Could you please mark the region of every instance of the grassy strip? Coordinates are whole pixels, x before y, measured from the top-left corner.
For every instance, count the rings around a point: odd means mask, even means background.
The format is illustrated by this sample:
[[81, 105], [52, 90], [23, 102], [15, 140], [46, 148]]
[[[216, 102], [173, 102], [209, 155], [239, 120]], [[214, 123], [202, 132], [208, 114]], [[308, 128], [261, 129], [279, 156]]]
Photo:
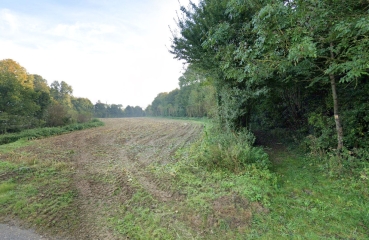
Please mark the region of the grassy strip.
[[38, 139], [40, 138], [52, 136], [70, 132], [78, 130], [81, 130], [94, 127], [102, 126], [105, 124], [97, 119], [95, 119], [91, 121], [86, 123], [81, 123], [71, 124], [66, 126], [60, 127], [56, 127], [40, 128], [25, 130], [21, 132], [17, 133], [12, 133], [0, 135], [0, 145], [15, 142], [19, 140], [24, 138], [27, 139]]
[[191, 146], [177, 153], [178, 161], [172, 164], [151, 166], [151, 171], [157, 178], [162, 180], [178, 199], [174, 202], [158, 202], [145, 192], [137, 193], [137, 197], [132, 198], [126, 206], [122, 206], [120, 214], [113, 218], [112, 222], [115, 228], [119, 233], [129, 237], [140, 239], [217, 239], [221, 238], [234, 239], [367, 239], [369, 235], [369, 181], [365, 172], [359, 177], [347, 177], [333, 178], [313, 159], [302, 154], [285, 150], [273, 154], [273, 158], [279, 159], [279, 163], [274, 163], [273, 170], [262, 169], [253, 164], [246, 165], [238, 173], [210, 165], [204, 165], [204, 139]]
[[51, 231], [50, 234], [54, 235], [58, 235], [62, 232], [72, 232], [78, 229], [78, 210], [74, 202], [77, 195], [76, 189], [72, 188], [73, 184], [73, 176], [74, 172], [72, 163], [68, 161], [59, 161], [55, 159], [40, 159], [37, 155], [21, 152], [13, 151], [14, 149], [28, 145], [27, 141], [21, 140], [13, 143], [1, 146], [0, 151], [0, 155], [5, 156], [6, 161], [0, 157], [0, 221], [7, 221], [7, 219], [18, 219], [29, 226], [46, 232]]

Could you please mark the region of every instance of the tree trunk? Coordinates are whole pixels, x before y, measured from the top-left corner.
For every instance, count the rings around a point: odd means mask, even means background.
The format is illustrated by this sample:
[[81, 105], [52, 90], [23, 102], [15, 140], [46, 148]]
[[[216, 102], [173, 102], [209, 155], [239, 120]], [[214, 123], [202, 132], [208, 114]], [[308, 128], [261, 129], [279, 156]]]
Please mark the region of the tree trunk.
[[334, 106], [334, 115], [336, 126], [337, 135], [338, 143], [337, 149], [340, 150], [343, 148], [343, 128], [342, 130], [341, 120], [339, 115], [338, 104], [336, 88], [335, 76], [331, 74], [329, 75], [331, 83], [333, 100]]
[[[340, 117], [339, 115], [338, 100], [336, 88], [336, 83], [335, 76], [332, 74], [329, 75], [332, 89], [332, 93], [334, 106], [334, 115], [336, 126], [337, 135], [338, 143], [337, 150], [341, 150], [343, 147], [343, 131]], [[334, 59], [333, 46], [332, 42], [330, 45], [331, 49], [330, 50], [332, 60]]]

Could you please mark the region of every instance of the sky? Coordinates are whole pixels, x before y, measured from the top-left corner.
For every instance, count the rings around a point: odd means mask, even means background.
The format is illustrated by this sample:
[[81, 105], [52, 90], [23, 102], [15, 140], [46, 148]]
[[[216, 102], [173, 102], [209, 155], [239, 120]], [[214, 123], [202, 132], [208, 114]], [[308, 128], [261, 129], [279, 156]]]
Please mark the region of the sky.
[[[91, 100], [93, 104], [99, 100], [104, 103], [147, 107], [160, 92], [168, 92], [178, 87], [178, 79], [183, 71], [183, 63], [173, 59], [173, 55], [169, 53], [171, 33], [169, 27], [176, 29], [175, 19], [180, 6], [178, 0], [48, 0], [1, 0], [0, 7], [0, 59], [13, 59], [26, 69], [28, 73], [41, 75], [50, 84], [54, 81], [64, 81], [73, 87], [73, 96], [87, 98]], [[180, 0], [181, 4], [187, 6], [189, 0]]]

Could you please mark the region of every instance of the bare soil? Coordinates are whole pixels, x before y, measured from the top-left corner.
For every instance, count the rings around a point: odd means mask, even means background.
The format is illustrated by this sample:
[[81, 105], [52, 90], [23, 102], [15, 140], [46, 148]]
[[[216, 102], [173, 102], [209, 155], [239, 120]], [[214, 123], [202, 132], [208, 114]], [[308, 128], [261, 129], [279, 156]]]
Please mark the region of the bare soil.
[[[175, 200], [178, 196], [166, 187], [166, 183], [158, 180], [147, 171], [149, 164], [165, 164], [174, 160], [173, 155], [176, 150], [197, 139], [203, 127], [202, 125], [194, 122], [175, 120], [140, 118], [128, 118], [126, 119], [103, 119], [105, 126], [97, 128], [74, 132], [69, 134], [39, 140], [35, 143], [18, 151], [26, 152], [36, 155], [40, 159], [52, 159], [59, 162], [66, 162], [72, 166], [74, 172], [73, 177], [73, 187], [78, 194], [75, 203], [76, 215], [79, 223], [77, 229], [61, 229], [57, 235], [72, 239], [115, 239], [114, 230], [107, 227], [106, 220], [117, 211], [115, 206], [120, 205], [131, 198], [138, 186], [132, 186], [132, 179], [159, 201], [163, 202]], [[53, 216], [52, 222], [58, 221], [58, 216]]]

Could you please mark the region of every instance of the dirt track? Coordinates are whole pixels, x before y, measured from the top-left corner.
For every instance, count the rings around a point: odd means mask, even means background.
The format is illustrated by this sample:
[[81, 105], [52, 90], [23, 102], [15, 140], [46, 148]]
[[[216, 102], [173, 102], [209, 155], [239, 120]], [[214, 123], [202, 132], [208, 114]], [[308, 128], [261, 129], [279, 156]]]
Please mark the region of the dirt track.
[[78, 209], [79, 223], [78, 231], [73, 232], [70, 238], [74, 239], [115, 239], [112, 229], [108, 228], [105, 223], [106, 219], [114, 213], [116, 206], [131, 198], [134, 191], [131, 181], [137, 183], [159, 201], [169, 201], [174, 198], [176, 194], [167, 189], [162, 181], [158, 181], [147, 171], [149, 164], [164, 164], [173, 160], [173, 153], [179, 148], [196, 139], [201, 131], [202, 125], [186, 121], [140, 118], [134, 119], [104, 119], [105, 126], [97, 128], [75, 132], [60, 136], [39, 140], [37, 144], [27, 147], [27, 151], [32, 152], [43, 158], [48, 158], [60, 155], [59, 161], [69, 161], [74, 168], [74, 186], [78, 193], [76, 204]]

